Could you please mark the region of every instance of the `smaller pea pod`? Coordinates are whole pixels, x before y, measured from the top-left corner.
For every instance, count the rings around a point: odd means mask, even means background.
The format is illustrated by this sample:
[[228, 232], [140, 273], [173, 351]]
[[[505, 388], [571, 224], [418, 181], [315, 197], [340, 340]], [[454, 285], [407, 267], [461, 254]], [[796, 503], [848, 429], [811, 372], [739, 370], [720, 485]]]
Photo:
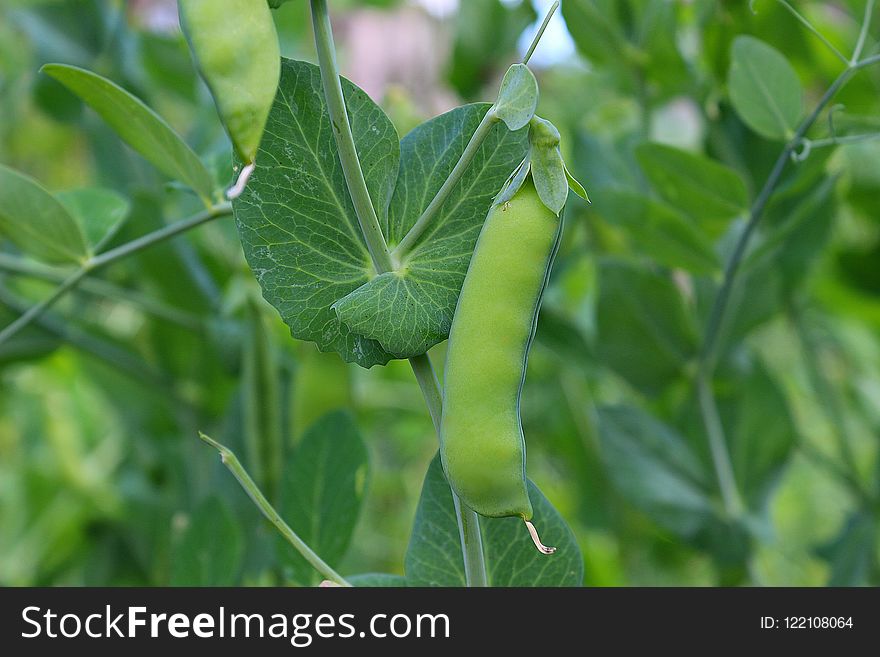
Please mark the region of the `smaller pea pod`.
[[233, 199], [241, 194], [253, 169], [257, 152], [271, 107], [276, 94], [280, 75], [280, 50], [270, 8], [265, 0], [178, 0], [180, 22], [200, 73], [211, 93], [221, 118], [243, 167], [235, 184], [227, 192], [227, 197]]
[[[562, 174], [561, 204], [555, 179], [549, 184], [546, 160], [555, 161], [560, 137], [548, 122], [535, 118], [530, 126], [531, 155], [518, 167], [490, 209], [482, 229], [464, 281], [450, 331], [444, 375], [443, 404], [440, 437], [441, 459], [448, 481], [463, 502], [479, 514], [490, 517], [522, 517], [537, 548], [548, 555], [556, 549], [543, 546], [531, 521], [533, 512], [526, 485], [525, 444], [519, 409], [529, 350], [536, 328], [539, 308], [562, 233], [561, 211], [569, 184]], [[542, 194], [541, 186], [550, 188], [553, 193]]]

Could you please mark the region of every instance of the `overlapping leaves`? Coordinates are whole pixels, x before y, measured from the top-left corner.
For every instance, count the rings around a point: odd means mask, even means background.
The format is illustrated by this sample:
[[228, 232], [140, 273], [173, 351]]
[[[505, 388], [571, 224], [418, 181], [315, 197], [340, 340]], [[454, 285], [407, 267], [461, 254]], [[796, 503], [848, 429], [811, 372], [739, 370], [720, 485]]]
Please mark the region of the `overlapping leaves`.
[[[525, 153], [526, 131], [510, 132], [500, 124], [493, 129], [430, 227], [396, 271], [377, 275], [370, 260], [348, 192], [322, 90], [319, 68], [304, 62], [284, 60], [279, 90], [248, 190], [233, 204], [245, 254], [262, 287], [265, 298], [276, 307], [296, 338], [314, 341], [323, 351], [336, 350], [348, 361], [367, 367], [422, 353], [447, 336], [458, 295], [479, 230], [492, 199]], [[348, 81], [342, 81], [356, 145], [371, 196], [389, 246], [399, 242], [433, 198], [452, 169], [489, 106], [485, 104], [463, 106], [426, 122], [399, 141], [390, 121], [363, 91]]]

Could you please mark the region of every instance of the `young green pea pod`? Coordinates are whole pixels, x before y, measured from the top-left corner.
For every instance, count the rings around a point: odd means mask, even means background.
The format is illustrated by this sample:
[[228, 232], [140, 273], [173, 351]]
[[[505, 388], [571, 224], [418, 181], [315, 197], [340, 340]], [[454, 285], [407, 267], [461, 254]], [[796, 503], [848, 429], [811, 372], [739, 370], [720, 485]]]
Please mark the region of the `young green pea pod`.
[[265, 0], [178, 0], [178, 6], [181, 25], [199, 70], [211, 93], [221, 118], [243, 167], [235, 184], [227, 192], [227, 197], [232, 200], [241, 194], [255, 166], [255, 159], [270, 110], [276, 94], [280, 76], [280, 50], [270, 8]]
[[[526, 486], [525, 445], [519, 409], [529, 349], [536, 330], [538, 312], [562, 232], [561, 205], [550, 207], [536, 185], [547, 183], [543, 162], [554, 159], [544, 151], [554, 149], [558, 154], [558, 132], [552, 144], [544, 141], [546, 126], [540, 125], [530, 132], [533, 153], [515, 171], [489, 211], [466, 274], [451, 327], [445, 367], [440, 455], [449, 483], [466, 505], [485, 517], [519, 516], [524, 520], [538, 549], [549, 555], [555, 549], [543, 546], [531, 521], [533, 513]], [[548, 197], [557, 202], [559, 193], [551, 187]], [[532, 159], [542, 163], [532, 171]]]

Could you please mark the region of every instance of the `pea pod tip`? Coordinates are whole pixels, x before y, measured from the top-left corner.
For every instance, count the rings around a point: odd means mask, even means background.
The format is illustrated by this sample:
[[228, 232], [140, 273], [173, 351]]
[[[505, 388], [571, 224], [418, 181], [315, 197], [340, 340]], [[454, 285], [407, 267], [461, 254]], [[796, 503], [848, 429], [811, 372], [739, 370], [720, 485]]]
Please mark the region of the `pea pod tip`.
[[239, 197], [244, 191], [249, 179], [255, 168], [255, 164], [253, 162], [243, 167], [236, 180], [233, 186], [226, 191], [226, 196], [228, 200], [233, 200]]
[[527, 520], [523, 520], [536, 547], [542, 554], [549, 555], [555, 553], [557, 548], [550, 546], [546, 546], [542, 543], [534, 524]]

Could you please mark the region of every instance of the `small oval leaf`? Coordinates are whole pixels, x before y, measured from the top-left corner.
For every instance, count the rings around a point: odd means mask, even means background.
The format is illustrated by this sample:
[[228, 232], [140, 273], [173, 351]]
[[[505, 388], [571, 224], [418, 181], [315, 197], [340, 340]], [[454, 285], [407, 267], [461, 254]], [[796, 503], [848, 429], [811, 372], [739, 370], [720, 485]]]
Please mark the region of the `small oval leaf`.
[[214, 189], [213, 178], [199, 158], [175, 131], [162, 118], [139, 99], [109, 80], [88, 70], [61, 64], [46, 64], [40, 70], [59, 81], [94, 109], [114, 130], [126, 142], [159, 170], [174, 179], [184, 182], [200, 195], [206, 202], [210, 202]]
[[80, 188], [60, 192], [55, 195], [79, 225], [92, 251], [96, 252], [112, 238], [127, 218], [131, 209], [130, 201], [116, 192], [103, 188]]
[[512, 132], [526, 126], [534, 115], [537, 107], [539, 93], [537, 81], [528, 66], [519, 63], [511, 66], [506, 73], [502, 81], [495, 107], [495, 112], [498, 119], [503, 121]]
[[803, 113], [803, 91], [796, 73], [784, 55], [765, 43], [751, 36], [740, 36], [734, 40], [728, 83], [731, 100], [738, 114], [751, 129], [769, 139], [787, 139], [795, 129]]
[[25, 253], [46, 262], [54, 264], [67, 264], [83, 260], [89, 254], [85, 239], [76, 221], [59, 200], [33, 179], [10, 168], [0, 165], [0, 237], [6, 237]]

